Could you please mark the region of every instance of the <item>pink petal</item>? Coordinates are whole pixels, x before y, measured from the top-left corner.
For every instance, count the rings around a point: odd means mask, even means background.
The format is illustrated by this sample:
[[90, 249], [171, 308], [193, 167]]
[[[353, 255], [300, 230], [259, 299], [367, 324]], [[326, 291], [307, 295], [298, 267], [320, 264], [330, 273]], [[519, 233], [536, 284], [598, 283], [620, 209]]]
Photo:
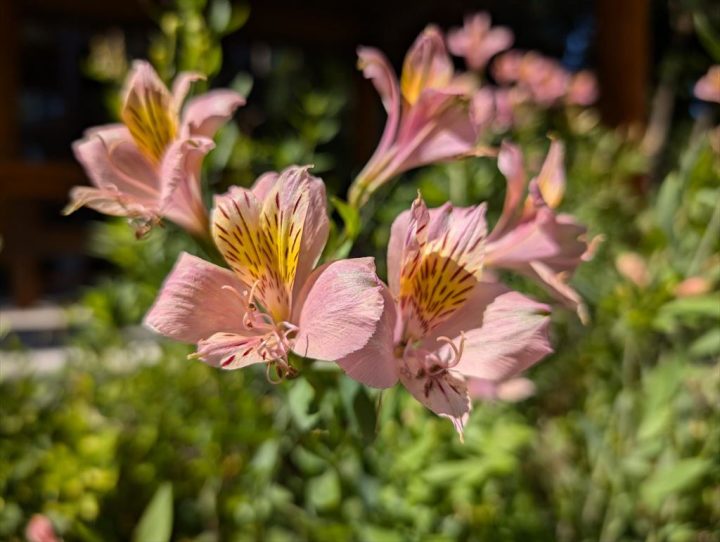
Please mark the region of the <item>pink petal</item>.
[[440, 337], [457, 337], [464, 331], [481, 327], [483, 325], [485, 310], [500, 296], [512, 292], [509, 288], [500, 282], [483, 280], [476, 284], [463, 305], [457, 309], [455, 313], [425, 336], [422, 343], [423, 348], [432, 351], [437, 349], [441, 344], [436, 340]]
[[143, 202], [147, 205], [156, 205], [159, 198], [159, 182], [153, 167], [136, 148], [128, 130], [121, 125], [90, 131], [86, 137], [73, 143], [73, 150], [76, 158], [82, 165], [91, 181], [98, 187], [115, 189]]
[[485, 258], [486, 265], [501, 268], [520, 270], [531, 261], [543, 261], [558, 271], [573, 271], [581, 261], [587, 249], [587, 243], [584, 238], [586, 229], [567, 215], [555, 215], [549, 208], [540, 208], [535, 217], [530, 221], [521, 223], [496, 240], [487, 244]]
[[56, 534], [52, 523], [49, 518], [41, 514], [34, 514], [26, 526], [25, 535], [28, 542], [59, 542], [59, 539]]
[[165, 216], [191, 233], [197, 236], [204, 237], [208, 235], [208, 221], [206, 209], [202, 199], [200, 183], [200, 169], [203, 158], [214, 146], [213, 142], [206, 138], [199, 137], [193, 139], [177, 140], [170, 146], [163, 158], [160, 169], [160, 177], [162, 184], [162, 195], [161, 210]]
[[172, 90], [171, 92], [176, 109], [179, 112], [189, 92], [191, 87], [194, 82], [207, 79], [203, 74], [196, 72], [190, 72], [184, 71], [177, 75], [173, 83]]
[[[234, 186], [226, 195], [216, 197], [216, 204], [213, 216], [213, 236], [220, 251], [241, 279], [250, 284], [259, 283], [256, 292], [262, 305], [278, 323], [289, 318], [294, 297], [317, 260], [327, 239], [328, 223], [326, 212], [324, 186], [322, 181], [309, 175], [306, 167], [293, 166], [280, 173], [260, 202], [253, 191]], [[261, 195], [265, 190], [265, 183], [274, 177], [266, 177], [257, 192]]]
[[294, 311], [293, 322], [297, 322], [299, 329], [293, 349], [299, 355], [310, 358], [328, 361], [337, 361], [365, 346], [374, 334], [383, 312], [383, 297], [381, 293], [381, 285], [375, 273], [375, 267], [372, 258], [361, 258], [332, 262], [321, 267], [314, 271], [301, 291]]
[[212, 138], [218, 129], [232, 117], [236, 109], [245, 104], [245, 100], [241, 95], [234, 91], [226, 89], [220, 89], [211, 91], [189, 100], [183, 115], [183, 125], [189, 136], [200, 136]]
[[[480, 279], [484, 254], [484, 238], [486, 234], [485, 205], [463, 208], [454, 208], [449, 203], [437, 208], [428, 210], [420, 197], [413, 204], [411, 211], [406, 211], [398, 215], [392, 225], [387, 254], [389, 287], [394, 296], [400, 295], [400, 283], [403, 266], [408, 266], [411, 261], [415, 259], [415, 253], [427, 244], [426, 251], [438, 253], [442, 258], [449, 258]], [[417, 235], [421, 230], [421, 238]]]
[[145, 317], [144, 324], [151, 329], [165, 336], [182, 342], [195, 343], [219, 332], [248, 334], [242, 324], [244, 314], [248, 310], [247, 303], [242, 294], [249, 289], [231, 272], [187, 253], [182, 253], [159, 293], [153, 306]]
[[564, 146], [559, 140], [553, 140], [543, 165], [536, 179], [537, 184], [544, 201], [550, 208], [556, 208], [562, 200], [565, 189]]
[[521, 270], [521, 273], [533, 279], [554, 297], [570, 309], [575, 311], [583, 324], [587, 324], [589, 320], [589, 315], [586, 307], [580, 295], [567, 282], [567, 274], [562, 272], [556, 272], [551, 267], [540, 261], [533, 261], [529, 263], [529, 267]]
[[451, 420], [462, 441], [464, 428], [472, 406], [465, 381], [461, 376], [449, 371], [435, 377], [420, 376], [416, 362], [411, 359], [405, 361], [399, 372], [400, 380], [407, 390], [421, 403], [435, 413]]
[[403, 339], [412, 341], [420, 339], [453, 315], [460, 308], [470, 295], [476, 282], [482, 275], [486, 231], [485, 216], [485, 205], [465, 208], [453, 208], [450, 204], [428, 211], [419, 196], [414, 203], [403, 249], [397, 297], [405, 331]]
[[408, 52], [404, 60], [401, 78], [401, 91], [404, 98], [411, 105], [416, 103], [425, 90], [432, 89], [441, 89], [447, 86], [452, 79], [454, 71], [451, 59], [447, 52], [442, 35], [437, 27], [430, 25], [420, 34]]
[[453, 92], [426, 90], [404, 117], [399, 130], [396, 143], [396, 154], [391, 162], [384, 168], [388, 171], [383, 175], [390, 177], [413, 168], [431, 163], [459, 158], [465, 156], [477, 154], [475, 144], [478, 137], [467, 97]]
[[[307, 168], [299, 168], [285, 170], [290, 175], [297, 176], [298, 182], [303, 184], [309, 192], [308, 208], [302, 230], [301, 246], [299, 255], [293, 296], [297, 295], [318, 261], [327, 242], [329, 231], [329, 219], [327, 213], [327, 200], [324, 182], [320, 178], [309, 175]], [[286, 183], [282, 191], [288, 190]]]
[[338, 365], [353, 379], [365, 385], [377, 388], [388, 388], [394, 386], [398, 380], [397, 369], [398, 361], [395, 357], [394, 352], [393, 333], [396, 325], [397, 315], [394, 301], [387, 288], [383, 287], [382, 292], [384, 308], [381, 318], [376, 327], [375, 332], [364, 347], [338, 360]]
[[389, 158], [388, 153], [395, 139], [401, 115], [401, 102], [399, 84], [395, 73], [384, 55], [379, 51], [373, 48], [361, 47], [358, 51], [358, 66], [363, 72], [364, 76], [372, 81], [382, 100], [388, 116], [379, 144], [371, 157], [351, 187], [348, 196], [350, 203], [359, 206], [364, 204], [375, 186], [379, 186], [384, 180], [377, 177], [383, 165]]
[[123, 122], [130, 132], [137, 146], [147, 158], [155, 163], [159, 163], [166, 149], [176, 136], [178, 128], [178, 112], [172, 96], [165, 85], [151, 65], [144, 61], [135, 61], [127, 78], [123, 94], [123, 100], [120, 114]]
[[146, 207], [144, 203], [114, 189], [100, 189], [80, 186], [71, 188], [70, 195], [70, 204], [63, 210], [63, 214], [71, 214], [81, 207], [86, 206], [101, 213], [113, 216], [136, 218], [144, 217], [149, 220], [153, 218], [159, 218], [153, 209]]
[[568, 90], [567, 100], [569, 103], [584, 106], [588, 106], [594, 103], [598, 97], [598, 84], [595, 76], [591, 72], [583, 70], [577, 73], [572, 77]]
[[515, 225], [519, 217], [520, 205], [523, 200], [527, 183], [523, 164], [522, 151], [515, 145], [504, 139], [498, 157], [498, 168], [506, 178], [507, 184], [506, 194], [502, 213], [498, 222], [489, 237], [489, 241], [497, 238], [508, 229]]
[[466, 17], [463, 29], [452, 30], [448, 36], [448, 47], [453, 54], [464, 57], [469, 68], [477, 71], [482, 70], [493, 55], [510, 47], [513, 41], [514, 37], [511, 31], [504, 27], [491, 27], [490, 16], [486, 13], [478, 13], [472, 16]]
[[273, 361], [263, 356], [260, 352], [260, 346], [265, 336], [242, 334], [226, 333], [220, 332], [198, 342], [197, 352], [192, 356], [199, 358], [209, 365], [227, 370], [231, 370], [243, 368], [253, 364], [262, 363]]
[[491, 125], [495, 115], [495, 100], [493, 90], [487, 87], [483, 87], [473, 94], [470, 106], [470, 116], [476, 132], [481, 133], [487, 129]]
[[400, 291], [400, 277], [409, 225], [412, 219], [411, 210], [405, 210], [398, 215], [392, 223], [390, 236], [388, 244], [387, 257], [388, 286], [393, 296], [397, 296]]
[[[549, 315], [550, 307], [534, 301], [516, 292], [508, 292], [497, 297], [485, 310], [481, 327], [465, 331], [464, 351], [460, 360], [454, 370], [468, 377], [488, 379], [496, 381], [505, 380], [524, 371], [547, 355], [552, 352], [548, 337]], [[440, 350], [446, 357], [450, 350], [448, 346], [443, 346]], [[459, 345], [459, 339], [454, 342]]]
[[257, 200], [261, 201], [266, 199], [277, 182], [279, 177], [279, 173], [273, 171], [271, 172], [267, 172], [258, 177], [252, 186], [251, 190]]
[[694, 88], [694, 95], [704, 101], [720, 103], [720, 65], [715, 65], [710, 67], [708, 71], [696, 84]]

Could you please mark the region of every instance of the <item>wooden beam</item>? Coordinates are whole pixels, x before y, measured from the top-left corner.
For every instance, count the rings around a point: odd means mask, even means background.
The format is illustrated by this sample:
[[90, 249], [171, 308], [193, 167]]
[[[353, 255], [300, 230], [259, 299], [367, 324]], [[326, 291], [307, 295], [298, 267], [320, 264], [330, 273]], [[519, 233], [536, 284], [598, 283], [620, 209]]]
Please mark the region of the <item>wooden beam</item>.
[[646, 121], [648, 100], [648, 85], [650, 54], [650, 17], [649, 0], [596, 0], [597, 30], [597, 67], [600, 89], [600, 107], [604, 120], [611, 125], [632, 125], [642, 127]]

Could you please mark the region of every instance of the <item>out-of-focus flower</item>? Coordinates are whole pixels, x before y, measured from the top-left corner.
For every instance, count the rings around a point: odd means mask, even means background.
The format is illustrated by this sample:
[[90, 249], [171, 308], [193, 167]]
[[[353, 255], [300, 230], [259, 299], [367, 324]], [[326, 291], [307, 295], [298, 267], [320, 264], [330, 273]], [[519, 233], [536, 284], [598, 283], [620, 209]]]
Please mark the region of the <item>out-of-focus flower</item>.
[[464, 57], [469, 70], [482, 71], [490, 59], [496, 54], [507, 49], [512, 45], [514, 38], [512, 31], [504, 26], [491, 27], [491, 19], [489, 14], [483, 12], [465, 17], [463, 28], [452, 28], [448, 34], [448, 48], [453, 55]]
[[571, 215], [556, 214], [554, 210], [562, 201], [565, 187], [565, 175], [563, 163], [564, 150], [561, 142], [553, 141], [544, 163], [537, 177], [533, 178], [528, 185], [520, 149], [509, 142], [503, 142], [498, 159], [498, 167], [507, 179], [507, 191], [503, 211], [499, 220], [488, 239], [485, 257], [485, 266], [513, 270], [534, 279], [560, 301], [575, 310], [583, 321], [587, 320], [586, 310], [579, 294], [566, 283], [581, 262], [590, 258], [593, 251], [585, 238], [586, 228], [578, 223]]
[[[322, 180], [308, 175], [307, 168], [291, 167], [278, 174], [270, 172], [259, 178], [251, 190], [233, 186], [228, 193], [216, 197], [212, 220], [212, 233], [217, 246], [232, 270], [222, 268], [187, 254], [181, 256], [145, 319], [147, 327], [176, 340], [198, 344], [195, 356], [215, 367], [235, 369], [258, 363], [267, 363], [268, 375], [273, 368], [280, 378], [294, 372], [288, 361], [289, 352], [314, 359], [330, 361], [339, 360], [365, 346], [375, 330], [385, 305], [372, 258], [335, 261], [313, 270], [327, 240], [329, 224], [326, 212], [325, 189]], [[373, 370], [380, 383], [383, 377], [381, 367]], [[367, 370], [362, 363], [348, 370]]]
[[523, 59], [525, 53], [519, 50], [513, 49], [498, 56], [493, 63], [491, 69], [494, 78], [499, 84], [508, 85], [517, 82], [520, 76], [520, 70]]
[[524, 52], [516, 50], [511, 50], [502, 54], [493, 62], [492, 69], [493, 76], [498, 83], [505, 86], [510, 85], [524, 92], [524, 100], [546, 107], [557, 105], [564, 101], [571, 104], [586, 106], [594, 103], [597, 99], [598, 91], [596, 77], [590, 72], [585, 70], [572, 75], [557, 61], [533, 51]]
[[122, 123], [88, 129], [84, 138], [74, 143], [73, 150], [95, 187], [74, 187], [70, 194], [71, 202], [65, 213], [70, 213], [82, 206], [87, 206], [105, 214], [128, 217], [140, 236], [163, 217], [170, 219], [194, 235], [204, 237], [208, 235], [207, 213], [202, 201], [199, 175], [202, 159], [213, 147], [212, 136], [245, 100], [232, 90], [215, 90], [189, 100], [182, 113], [181, 108], [192, 82], [203, 77], [194, 73], [179, 74], [170, 92], [147, 61], [136, 61], [127, 79], [121, 114]]
[[524, 55], [520, 68], [518, 80], [519, 84], [527, 89], [531, 94], [533, 101], [545, 107], [551, 106], [563, 98], [567, 91], [570, 79], [569, 73], [557, 61], [531, 51]]
[[711, 282], [702, 277], [696, 276], [685, 279], [675, 287], [674, 292], [675, 296], [679, 298], [703, 295], [711, 291], [712, 286]]
[[483, 150], [476, 147], [478, 132], [469, 109], [469, 103], [475, 88], [470, 79], [455, 76], [451, 59], [446, 50], [442, 35], [436, 27], [430, 25], [417, 39], [407, 54], [403, 66], [400, 82], [383, 54], [376, 49], [363, 47], [358, 50], [359, 66], [366, 78], [371, 79], [382, 99], [388, 118], [377, 149], [355, 180], [349, 191], [349, 202], [356, 206], [362, 206], [373, 192], [398, 174], [419, 166], [471, 155], [484, 154]]
[[534, 395], [536, 388], [535, 384], [529, 379], [522, 377], [517, 377], [502, 381], [497, 381], [482, 379], [470, 379], [467, 384], [470, 397], [477, 400], [497, 400], [509, 402], [518, 402], [526, 399]]
[[647, 287], [650, 283], [650, 274], [645, 259], [640, 255], [634, 252], [625, 252], [618, 255], [615, 261], [616, 268], [621, 275], [632, 282], [637, 286], [641, 288]]
[[571, 104], [584, 106], [588, 106], [597, 101], [598, 95], [598, 87], [597, 80], [594, 74], [587, 70], [583, 70], [575, 74], [571, 77], [567, 94], [567, 101]]
[[[501, 284], [483, 280], [483, 265], [486, 235], [485, 205], [455, 209], [449, 204], [429, 211], [419, 196], [410, 210], [400, 214], [393, 224], [388, 249], [388, 288], [384, 289], [385, 309], [379, 326], [367, 346], [339, 362], [352, 378], [369, 385], [378, 385], [376, 374], [382, 366], [394, 371], [401, 382], [416, 399], [438, 415], [449, 418], [462, 438], [463, 429], [472, 406], [466, 379], [481, 379], [493, 382], [503, 382], [517, 375], [540, 360], [552, 350], [547, 336], [549, 307], [510, 290]], [[383, 381], [382, 385], [391, 385], [392, 381]]]
[[26, 526], [25, 535], [28, 542], [60, 542], [60, 540], [56, 534], [53, 526], [50, 520], [45, 516], [41, 514], [34, 514]]
[[702, 78], [698, 80], [694, 88], [694, 92], [695, 96], [705, 101], [720, 103], [720, 65], [715, 65], [710, 67], [707, 73]]

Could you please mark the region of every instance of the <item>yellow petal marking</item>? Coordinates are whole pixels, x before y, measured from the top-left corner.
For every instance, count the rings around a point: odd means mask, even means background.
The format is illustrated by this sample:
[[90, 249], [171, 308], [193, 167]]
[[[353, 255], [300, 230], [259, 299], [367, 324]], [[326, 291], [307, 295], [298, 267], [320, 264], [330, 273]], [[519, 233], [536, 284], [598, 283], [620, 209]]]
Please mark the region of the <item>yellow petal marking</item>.
[[129, 89], [121, 115], [122, 121], [126, 125], [139, 149], [156, 164], [160, 162], [165, 151], [169, 145], [176, 137], [178, 120], [172, 98], [166, 88], [158, 80], [157, 84], [137, 84]]
[[287, 183], [278, 182], [261, 205], [250, 191], [239, 190], [218, 204], [213, 223], [213, 234], [216, 244], [231, 267], [247, 285], [255, 285], [256, 298], [261, 304], [263, 309], [278, 323], [286, 320], [290, 315], [293, 287], [299, 259], [303, 227], [308, 208], [309, 194], [306, 186], [281, 190]]
[[[449, 317], [467, 301], [477, 281], [482, 277], [485, 233], [484, 209], [472, 208], [465, 210], [447, 208], [431, 227], [435, 230], [432, 240], [427, 240], [430, 225], [428, 216], [416, 211], [414, 203], [414, 218], [411, 223], [414, 248], [407, 250], [401, 269], [399, 302], [406, 321], [405, 335], [408, 340], [418, 340]], [[460, 222], [456, 219], [464, 213], [465, 220]]]

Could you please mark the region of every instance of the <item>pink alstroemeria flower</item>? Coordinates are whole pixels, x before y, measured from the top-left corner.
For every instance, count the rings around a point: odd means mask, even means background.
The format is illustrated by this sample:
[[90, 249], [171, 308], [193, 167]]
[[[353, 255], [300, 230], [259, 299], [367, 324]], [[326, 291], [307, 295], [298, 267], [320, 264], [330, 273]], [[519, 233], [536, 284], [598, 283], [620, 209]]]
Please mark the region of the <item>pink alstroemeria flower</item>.
[[720, 65], [715, 65], [710, 67], [707, 73], [695, 83], [694, 92], [695, 96], [705, 101], [720, 103]]
[[475, 86], [469, 79], [455, 76], [452, 61], [446, 50], [442, 35], [436, 26], [429, 26], [419, 36], [405, 57], [400, 82], [382, 52], [372, 48], [361, 47], [358, 51], [359, 65], [367, 79], [371, 79], [382, 100], [388, 115], [387, 121], [377, 149], [355, 180], [349, 191], [349, 202], [357, 207], [362, 206], [376, 189], [402, 172], [424, 165], [484, 153], [482, 149], [477, 148], [478, 131], [469, 109], [469, 102]]
[[74, 187], [70, 194], [71, 202], [65, 212], [70, 213], [85, 205], [107, 215], [128, 217], [140, 237], [164, 216], [197, 237], [208, 237], [207, 213], [201, 197], [200, 170], [203, 157], [214, 147], [212, 137], [219, 127], [232, 116], [236, 108], [244, 104], [244, 99], [234, 91], [224, 89], [211, 91], [188, 101], [182, 113], [181, 109], [192, 82], [202, 78], [198, 73], [180, 73], [170, 92], [150, 64], [144, 61], [135, 61], [126, 81], [121, 112], [122, 124], [112, 124], [88, 130], [83, 138], [72, 145], [75, 154], [95, 187]]
[[26, 526], [25, 535], [28, 542], [60, 542], [60, 540], [56, 534], [52, 523], [48, 517], [42, 514], [34, 514]]
[[401, 382], [416, 399], [438, 415], [449, 418], [462, 438], [463, 429], [471, 408], [467, 379], [479, 379], [500, 382], [510, 379], [530, 367], [552, 351], [547, 335], [549, 307], [510, 290], [501, 284], [486, 281], [483, 276], [486, 235], [485, 205], [454, 209], [449, 203], [429, 211], [421, 197], [417, 197], [410, 210], [400, 214], [393, 224], [388, 249], [388, 288], [384, 290], [385, 308], [380, 324], [367, 346], [339, 362], [351, 377], [367, 384], [369, 368], [393, 367]]
[[597, 80], [594, 74], [587, 70], [583, 70], [574, 74], [571, 78], [567, 92], [567, 102], [574, 105], [587, 106], [591, 105], [596, 102], [599, 94]]
[[448, 48], [453, 55], [465, 58], [466, 63], [469, 69], [477, 71], [483, 70], [489, 61], [494, 55], [511, 47], [514, 40], [514, 36], [511, 30], [501, 26], [491, 27], [491, 19], [489, 13], [481, 12], [465, 17], [463, 27], [451, 29], [448, 34]]
[[503, 85], [511, 85], [525, 93], [526, 99], [543, 107], [549, 107], [557, 105], [563, 101], [572, 104], [584, 106], [590, 105], [597, 100], [598, 91], [596, 78], [592, 73], [586, 70], [573, 74], [569, 72], [557, 61], [533, 51], [524, 52], [516, 50], [511, 50], [502, 54], [493, 62], [492, 69], [493, 75], [497, 82]]
[[[335, 261], [313, 270], [327, 240], [329, 226], [323, 181], [309, 175], [306, 168], [290, 167], [279, 174], [270, 172], [259, 178], [252, 189], [233, 187], [226, 194], [216, 197], [212, 220], [212, 236], [231, 271], [187, 254], [180, 257], [145, 319], [145, 324], [156, 332], [179, 341], [198, 344], [195, 356], [214, 367], [235, 369], [266, 362], [269, 375], [272, 368], [280, 378], [295, 372], [288, 360], [290, 352], [316, 360], [337, 361], [364, 347], [374, 332], [383, 311], [384, 300], [372, 257]], [[379, 367], [372, 375], [380, 385], [388, 378]], [[362, 364], [349, 369], [362, 371], [366, 369]]]
[[586, 228], [578, 223], [571, 215], [557, 214], [553, 211], [561, 202], [565, 188], [565, 173], [563, 164], [564, 150], [562, 143], [553, 141], [544, 163], [537, 177], [533, 178], [528, 185], [520, 149], [509, 142], [503, 142], [498, 158], [498, 167], [507, 180], [507, 190], [502, 215], [489, 237], [486, 249], [485, 263], [488, 268], [500, 268], [513, 270], [534, 279], [554, 296], [566, 305], [575, 310], [583, 321], [587, 321], [587, 313], [579, 294], [566, 283], [581, 262], [591, 258], [595, 243], [586, 242]]

